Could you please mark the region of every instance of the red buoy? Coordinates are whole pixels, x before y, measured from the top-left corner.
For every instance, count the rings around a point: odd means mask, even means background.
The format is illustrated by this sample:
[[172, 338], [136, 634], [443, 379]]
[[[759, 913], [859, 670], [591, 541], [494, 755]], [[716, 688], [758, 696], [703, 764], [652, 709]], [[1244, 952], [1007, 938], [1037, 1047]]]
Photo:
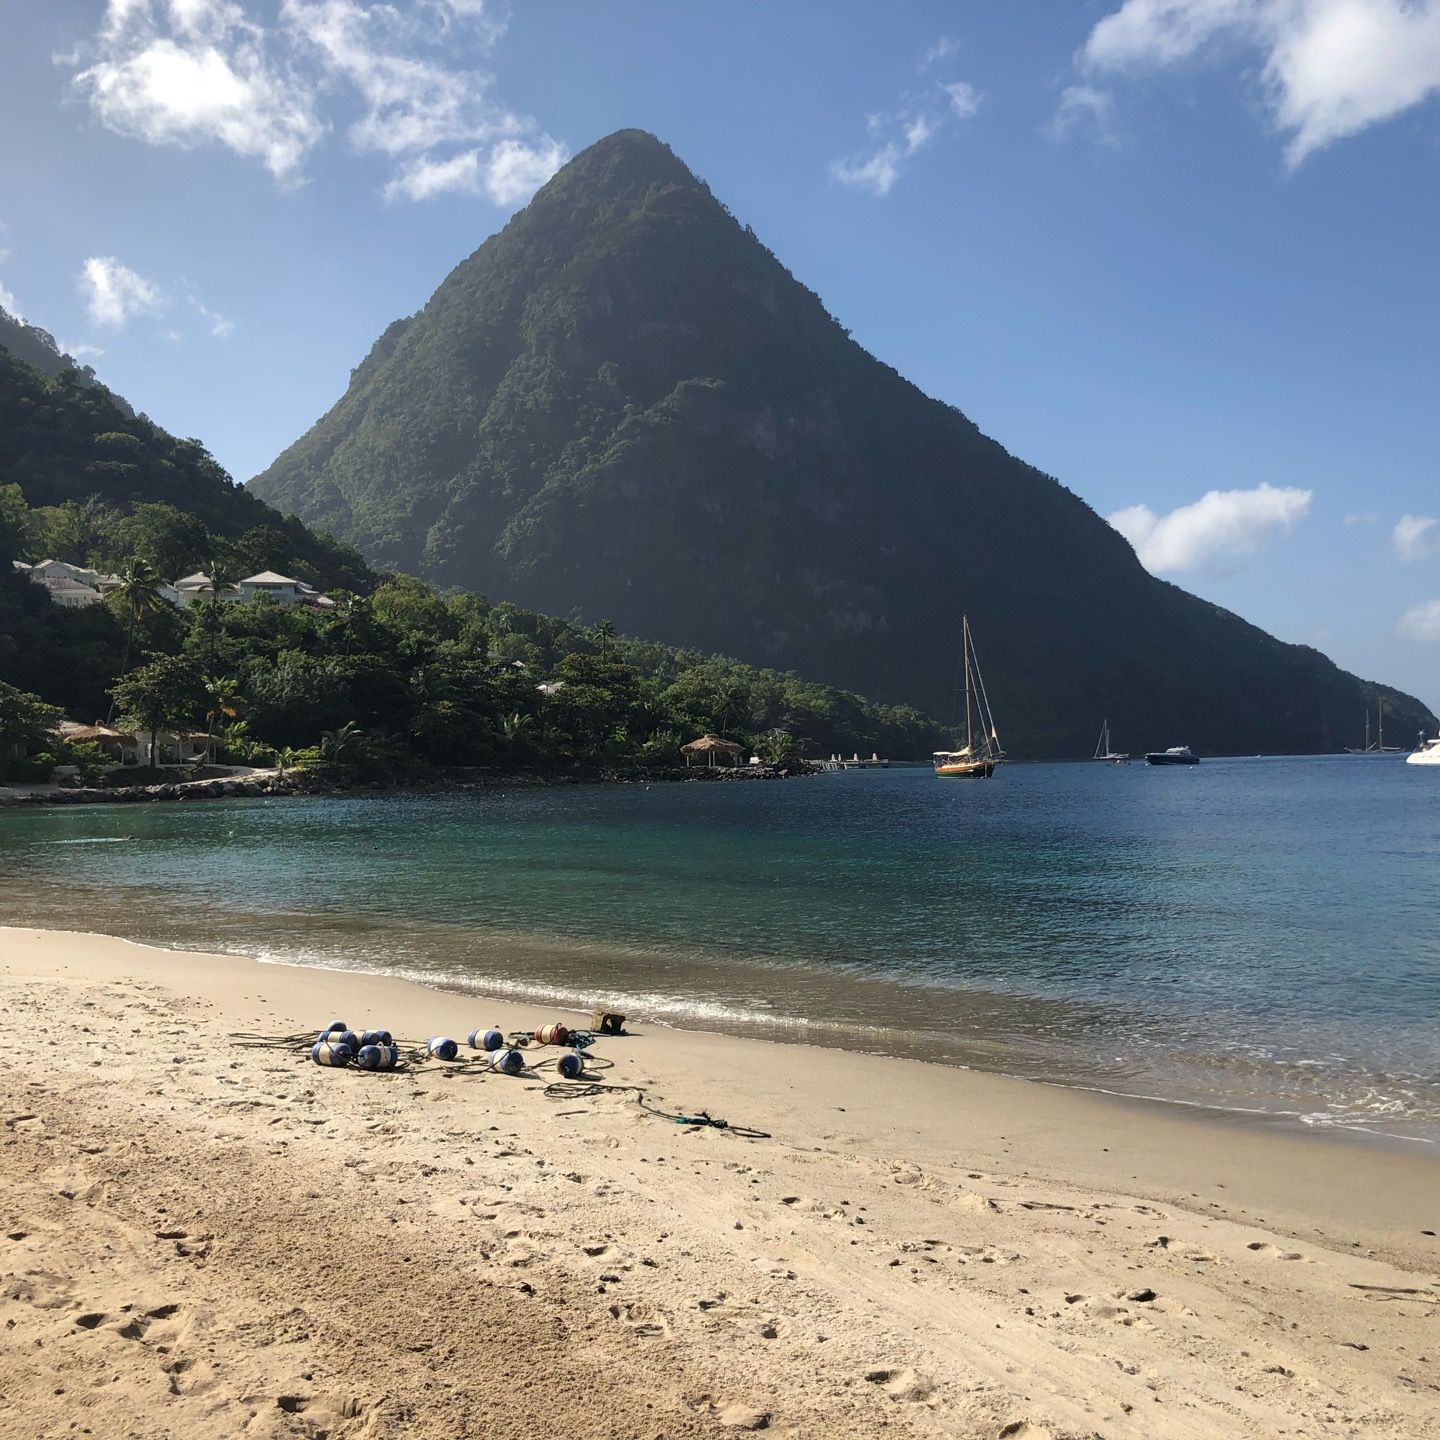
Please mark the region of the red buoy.
[[571, 1033], [563, 1023], [553, 1023], [537, 1027], [534, 1032], [534, 1039], [541, 1044], [565, 1045]]

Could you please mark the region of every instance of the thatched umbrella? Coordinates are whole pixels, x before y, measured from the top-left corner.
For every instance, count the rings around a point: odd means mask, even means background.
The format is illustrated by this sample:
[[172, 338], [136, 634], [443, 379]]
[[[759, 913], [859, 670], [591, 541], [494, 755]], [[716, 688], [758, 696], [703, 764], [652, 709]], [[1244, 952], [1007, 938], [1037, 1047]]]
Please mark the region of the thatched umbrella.
[[681, 753], [685, 755], [687, 767], [692, 763], [692, 757], [698, 755], [708, 755], [707, 763], [712, 766], [716, 763], [716, 754], [732, 756], [745, 754], [746, 747], [713, 734], [707, 734], [681, 747]]

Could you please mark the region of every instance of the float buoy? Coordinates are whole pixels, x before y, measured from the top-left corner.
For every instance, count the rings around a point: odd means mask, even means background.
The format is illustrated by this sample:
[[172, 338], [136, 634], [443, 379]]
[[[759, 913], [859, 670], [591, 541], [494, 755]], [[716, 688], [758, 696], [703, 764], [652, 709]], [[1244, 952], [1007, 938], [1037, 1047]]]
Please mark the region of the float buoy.
[[503, 1048], [505, 1043], [503, 1033], [495, 1028], [483, 1029], [477, 1029], [471, 1031], [468, 1037], [468, 1043], [471, 1048], [476, 1050], [493, 1051]]
[[542, 1044], [564, 1045], [569, 1040], [570, 1030], [562, 1023], [553, 1023], [537, 1027], [533, 1032], [535, 1040]]
[[360, 1033], [358, 1041], [360, 1048], [371, 1046], [387, 1047], [393, 1045], [392, 1033], [387, 1030], [367, 1030]]
[[525, 1062], [521, 1051], [513, 1048], [506, 1048], [490, 1052], [490, 1069], [509, 1075], [519, 1075], [524, 1069]]
[[337, 1041], [321, 1040], [316, 1042], [311, 1051], [311, 1059], [318, 1065], [343, 1068], [349, 1064], [354, 1052], [348, 1045]]
[[341, 1029], [332, 1029], [321, 1033], [317, 1038], [317, 1044], [343, 1045], [348, 1048], [352, 1057], [362, 1043], [355, 1033], [342, 1027]]
[[427, 1049], [429, 1054], [435, 1058], [447, 1061], [456, 1059], [458, 1054], [458, 1043], [452, 1039], [445, 1037], [434, 1037], [428, 1043]]
[[579, 1051], [562, 1054], [557, 1061], [556, 1068], [562, 1078], [571, 1079], [576, 1079], [582, 1074], [584, 1067], [584, 1057]]
[[378, 1071], [393, 1070], [398, 1062], [399, 1056], [398, 1048], [391, 1044], [376, 1044], [362, 1045], [354, 1058], [359, 1069], [370, 1071]]

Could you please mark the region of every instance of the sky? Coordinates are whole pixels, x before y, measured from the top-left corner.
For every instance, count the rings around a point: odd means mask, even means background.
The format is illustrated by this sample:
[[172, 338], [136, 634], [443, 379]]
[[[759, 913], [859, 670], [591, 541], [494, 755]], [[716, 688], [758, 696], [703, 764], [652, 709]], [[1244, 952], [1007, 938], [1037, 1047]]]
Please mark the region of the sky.
[[569, 156], [617, 128], [657, 133], [872, 352], [1078, 494], [1127, 536], [1149, 569], [1287, 639], [1316, 645], [1352, 671], [1408, 689], [1440, 711], [1440, 0], [732, 0], [0, 0], [0, 304], [49, 330], [114, 388], [171, 431], [200, 438], [239, 480], [256, 474], [328, 409], [385, 325], [411, 312]]

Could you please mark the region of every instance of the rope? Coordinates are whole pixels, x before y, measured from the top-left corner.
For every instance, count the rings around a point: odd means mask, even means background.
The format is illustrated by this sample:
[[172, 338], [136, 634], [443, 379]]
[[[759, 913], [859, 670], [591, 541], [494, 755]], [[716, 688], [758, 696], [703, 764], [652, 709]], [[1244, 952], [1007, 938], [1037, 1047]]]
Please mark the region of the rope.
[[666, 1111], [649, 1102], [646, 1090], [640, 1086], [599, 1082], [560, 1082], [548, 1084], [543, 1093], [551, 1100], [587, 1099], [610, 1093], [632, 1093], [639, 1108], [659, 1118], [694, 1129], [709, 1128], [728, 1131], [742, 1138], [765, 1139], [773, 1138], [770, 1133], [715, 1117], [703, 1110], [690, 1114]]
[[[771, 1133], [714, 1117], [703, 1109], [692, 1114], [667, 1111], [651, 1103], [643, 1086], [582, 1079], [573, 1080], [557, 1079], [546, 1084], [542, 1093], [550, 1100], [587, 1100], [610, 1094], [629, 1094], [642, 1111], [693, 1131], [708, 1128], [725, 1131], [745, 1139], [773, 1139]], [[489, 1053], [459, 1054], [453, 1061], [442, 1061], [430, 1055], [427, 1043], [394, 1041], [401, 1056], [390, 1070], [363, 1071], [367, 1075], [379, 1076], [437, 1070], [446, 1075], [483, 1078], [500, 1073], [490, 1068]], [[251, 1032], [232, 1032], [229, 1037], [238, 1047], [307, 1054], [316, 1042], [316, 1032], [308, 1031], [282, 1035], [268, 1035]], [[587, 1053], [585, 1048], [596, 1041], [593, 1032], [572, 1033], [565, 1045], [548, 1045], [534, 1041], [532, 1032], [514, 1032], [514, 1049], [526, 1044], [536, 1049], [552, 1048], [567, 1054], [579, 1049], [587, 1074], [612, 1070], [615, 1062], [608, 1057]], [[560, 1055], [528, 1062], [525, 1072], [505, 1078], [540, 1078], [539, 1071], [558, 1067]]]

